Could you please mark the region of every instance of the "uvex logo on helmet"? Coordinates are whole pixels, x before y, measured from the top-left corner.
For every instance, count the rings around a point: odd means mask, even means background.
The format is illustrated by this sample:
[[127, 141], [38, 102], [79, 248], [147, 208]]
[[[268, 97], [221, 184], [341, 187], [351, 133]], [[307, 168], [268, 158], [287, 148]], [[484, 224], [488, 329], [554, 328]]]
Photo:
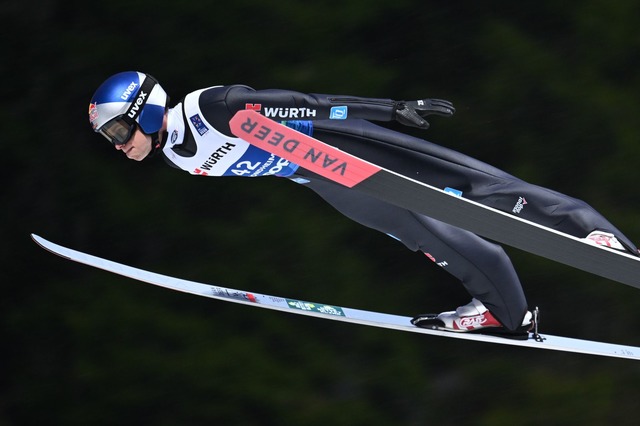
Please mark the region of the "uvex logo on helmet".
[[126, 101], [133, 92], [133, 91], [138, 85], [137, 83], [133, 82], [131, 82], [127, 88], [123, 93], [121, 96], [121, 99], [125, 101]]
[[141, 106], [143, 105], [148, 94], [149, 93], [146, 93], [141, 90], [127, 115], [132, 119], [136, 117], [140, 111]]

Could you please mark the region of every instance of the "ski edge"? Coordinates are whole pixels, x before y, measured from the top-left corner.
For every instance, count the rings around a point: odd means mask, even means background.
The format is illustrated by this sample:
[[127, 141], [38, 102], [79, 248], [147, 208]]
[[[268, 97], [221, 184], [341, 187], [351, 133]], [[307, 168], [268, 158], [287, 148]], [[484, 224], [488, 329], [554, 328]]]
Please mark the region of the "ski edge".
[[30, 236], [38, 246], [60, 257], [142, 282], [177, 291], [227, 302], [231, 302], [289, 313], [362, 325], [437, 336], [490, 343], [551, 350], [625, 359], [640, 360], [640, 347], [636, 347], [542, 334], [536, 336], [530, 333], [528, 340], [516, 340], [480, 334], [455, 333], [447, 331], [419, 328], [412, 325], [408, 317], [314, 302], [309, 302], [234, 289], [177, 278], [133, 267], [58, 245], [36, 234]]

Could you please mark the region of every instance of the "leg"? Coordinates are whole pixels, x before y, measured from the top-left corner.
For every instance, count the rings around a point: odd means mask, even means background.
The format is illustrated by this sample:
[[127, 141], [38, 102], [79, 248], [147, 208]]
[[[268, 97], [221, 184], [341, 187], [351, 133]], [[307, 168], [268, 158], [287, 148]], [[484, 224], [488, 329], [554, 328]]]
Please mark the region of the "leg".
[[306, 171], [301, 171], [303, 178], [308, 181], [305, 185], [312, 189], [339, 211], [356, 222], [390, 235], [400, 240], [410, 249], [415, 251], [420, 250], [427, 254], [450, 273], [460, 280], [470, 294], [484, 304], [506, 328], [515, 329], [520, 325], [527, 309], [527, 303], [518, 277], [508, 257], [500, 246], [491, 243], [471, 233], [452, 226], [398, 207], [327, 181]]

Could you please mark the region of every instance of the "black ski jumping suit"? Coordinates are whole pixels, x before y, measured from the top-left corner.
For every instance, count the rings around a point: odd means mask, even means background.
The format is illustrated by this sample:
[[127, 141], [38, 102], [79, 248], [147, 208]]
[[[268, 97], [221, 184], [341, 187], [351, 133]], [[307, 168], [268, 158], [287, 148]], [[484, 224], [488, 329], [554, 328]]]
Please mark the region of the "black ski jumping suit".
[[284, 160], [264, 152], [234, 137], [229, 128], [229, 121], [239, 109], [254, 109], [271, 118], [284, 121], [320, 140], [378, 165], [442, 189], [450, 188], [466, 198], [583, 239], [595, 229], [613, 233], [630, 252], [637, 253], [635, 246], [616, 228], [586, 203], [551, 190], [527, 183], [489, 165], [444, 147], [376, 125], [368, 121], [389, 121], [394, 119], [396, 102], [388, 99], [374, 99], [345, 96], [306, 94], [283, 90], [254, 90], [246, 86], [236, 85], [206, 88], [189, 94], [169, 112], [167, 139], [161, 151], [170, 164], [193, 174], [217, 176], [253, 176], [274, 175], [288, 178], [309, 187], [339, 211], [356, 222], [390, 235], [404, 243], [411, 250], [424, 252], [429, 258], [460, 280], [470, 294], [483, 303], [506, 328], [513, 330], [520, 325], [527, 309], [527, 302], [520, 282], [510, 260], [501, 247], [474, 234], [339, 185]]

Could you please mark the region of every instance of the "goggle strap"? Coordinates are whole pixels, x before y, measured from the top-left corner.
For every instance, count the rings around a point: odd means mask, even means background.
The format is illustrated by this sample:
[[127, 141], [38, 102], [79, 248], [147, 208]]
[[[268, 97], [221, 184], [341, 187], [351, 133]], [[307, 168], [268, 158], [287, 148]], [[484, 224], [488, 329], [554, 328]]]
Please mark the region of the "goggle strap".
[[123, 116], [123, 120], [130, 124], [134, 123], [137, 117], [143, 109], [147, 102], [150, 94], [157, 82], [152, 76], [146, 75], [145, 79], [136, 95], [135, 100], [131, 104]]

